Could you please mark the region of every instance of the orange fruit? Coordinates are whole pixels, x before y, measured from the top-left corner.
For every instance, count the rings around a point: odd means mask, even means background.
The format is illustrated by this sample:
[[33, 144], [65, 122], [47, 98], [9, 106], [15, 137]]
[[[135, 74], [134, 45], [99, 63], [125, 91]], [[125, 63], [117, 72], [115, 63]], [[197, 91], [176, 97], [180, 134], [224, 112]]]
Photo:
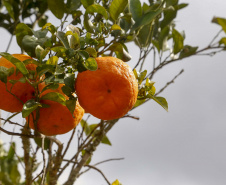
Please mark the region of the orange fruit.
[[[22, 110], [23, 104], [24, 103], [28, 100], [32, 98], [35, 91], [34, 89], [28, 82], [24, 83], [18, 82], [13, 85], [8, 81], [11, 80], [18, 80], [22, 78], [23, 77], [22, 73], [18, 72], [18, 74], [16, 74], [16, 66], [9, 61], [3, 57], [1, 57], [0, 60], [0, 66], [2, 66], [8, 68], [14, 67], [14, 74], [9, 77], [8, 76], [7, 86], [7, 90], [6, 89], [6, 85], [1, 80], [0, 83], [0, 109], [10, 112], [19, 112]], [[23, 54], [13, 54], [13, 56], [21, 61], [23, 61], [27, 59], [31, 59], [31, 57]], [[25, 67], [29, 70], [36, 70], [36, 65], [32, 64], [29, 64]], [[12, 94], [6, 91], [9, 90]]]
[[77, 95], [79, 102], [85, 111], [100, 119], [107, 120], [117, 119], [125, 115], [134, 105], [136, 101], [138, 92], [138, 84], [133, 72], [129, 66], [121, 60], [117, 58], [113, 57], [97, 57], [96, 60], [99, 68], [95, 71], [89, 71], [89, 70], [79, 73], [78, 73], [76, 82], [75, 86]]
[[[40, 108], [39, 113], [39, 118], [37, 124], [37, 130], [41, 133], [48, 136], [56, 135], [60, 134], [64, 134], [76, 127], [81, 120], [84, 114], [84, 110], [79, 104], [77, 100], [76, 105], [76, 107], [73, 114], [69, 111], [67, 107], [57, 102], [56, 102], [49, 100], [41, 100], [40, 103], [46, 104], [50, 106], [51, 107], [43, 108], [45, 107]], [[34, 115], [34, 119], [36, 119], [36, 111], [33, 111], [33, 116], [29, 115], [26, 119], [29, 123], [30, 128], [35, 129], [33, 117]], [[54, 90], [49, 89], [40, 94], [42, 96], [50, 92], [56, 92], [60, 93], [64, 95], [67, 100], [69, 98], [61, 92], [61, 88], [64, 84], [60, 84], [58, 89]], [[40, 87], [40, 91], [45, 87], [41, 83]]]

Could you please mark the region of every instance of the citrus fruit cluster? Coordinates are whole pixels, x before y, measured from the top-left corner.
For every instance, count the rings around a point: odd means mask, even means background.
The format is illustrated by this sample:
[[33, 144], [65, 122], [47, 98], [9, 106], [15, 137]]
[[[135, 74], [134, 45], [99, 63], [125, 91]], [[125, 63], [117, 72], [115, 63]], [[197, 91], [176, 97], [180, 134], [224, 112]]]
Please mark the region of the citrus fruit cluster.
[[[40, 133], [50, 136], [59, 134], [63, 134], [68, 132], [77, 126], [77, 125], [81, 120], [83, 116], [84, 112], [83, 108], [77, 103], [73, 115], [71, 113], [67, 107], [57, 102], [49, 100], [41, 100], [40, 103], [47, 104], [49, 107], [46, 108], [42, 107], [39, 110], [39, 116], [37, 124], [37, 128]], [[10, 75], [6, 84], [0, 81], [0, 109], [10, 112], [22, 112], [23, 104], [30, 99], [34, 98], [35, 89], [29, 82], [23, 83], [19, 81], [23, 76], [20, 72], [16, 73], [16, 66], [9, 61], [2, 57], [0, 59], [0, 66], [8, 68], [14, 67], [14, 74]], [[40, 99], [46, 94], [54, 91], [59, 93], [63, 95], [67, 100], [68, 98], [61, 90], [62, 84], [60, 84], [58, 89], [54, 90], [49, 89], [40, 94]], [[26, 119], [29, 123], [30, 128], [35, 129], [34, 122], [36, 118], [36, 111], [31, 114]], [[12, 56], [23, 62], [24, 60], [31, 59], [29, 56], [20, 54], [15, 54]], [[29, 70], [36, 70], [36, 65], [32, 64], [29, 64], [25, 66]], [[45, 83], [40, 83], [39, 88], [40, 92], [45, 87]], [[8, 80], [17, 80], [17, 82], [13, 85]]]
[[[114, 57], [98, 57], [96, 60], [98, 67], [96, 71], [86, 71], [78, 73], [75, 85], [76, 92], [78, 100], [73, 115], [66, 106], [54, 101], [41, 99], [41, 97], [50, 92], [56, 92], [62, 94], [66, 100], [70, 99], [60, 89], [65, 85], [60, 83], [58, 89], [55, 90], [49, 89], [42, 92], [42, 89], [46, 86], [43, 82], [39, 84], [40, 98], [40, 103], [49, 105], [47, 107], [42, 107], [39, 109], [38, 116], [36, 110], [26, 118], [26, 119], [29, 124], [30, 128], [35, 129], [36, 128], [40, 133], [51, 136], [52, 135], [63, 134], [68, 132], [77, 126], [77, 125], [81, 120], [84, 114], [84, 112], [89, 113], [98, 118], [104, 120], [108, 120], [117, 119], [125, 115], [134, 105], [137, 99], [138, 89], [138, 84], [133, 72], [129, 66], [121, 60]], [[21, 112], [25, 102], [33, 98], [34, 98], [35, 90], [31, 84], [27, 82], [23, 83], [19, 81], [23, 76], [20, 72], [16, 72], [16, 66], [1, 56], [0, 61], [0, 65], [9, 68], [14, 67], [14, 74], [8, 77], [6, 84], [0, 81], [0, 109], [10, 112]], [[13, 56], [23, 62], [24, 60], [31, 59], [29, 56], [20, 54], [14, 54]], [[25, 66], [29, 70], [36, 71], [36, 64], [29, 64]], [[15, 80], [18, 82], [13, 85], [8, 80]], [[37, 120], [37, 126], [36, 123], [36, 118]]]

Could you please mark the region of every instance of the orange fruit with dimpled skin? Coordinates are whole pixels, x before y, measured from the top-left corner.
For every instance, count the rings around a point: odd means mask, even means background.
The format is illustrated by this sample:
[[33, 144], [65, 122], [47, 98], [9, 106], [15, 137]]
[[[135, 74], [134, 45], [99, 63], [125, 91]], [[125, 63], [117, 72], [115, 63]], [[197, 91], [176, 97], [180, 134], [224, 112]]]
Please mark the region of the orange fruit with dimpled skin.
[[75, 86], [79, 102], [85, 111], [100, 119], [107, 120], [117, 119], [125, 115], [134, 105], [137, 99], [138, 89], [138, 84], [133, 72], [130, 67], [126, 63], [119, 59], [114, 57], [100, 57], [96, 59], [99, 68], [95, 71], [89, 71], [89, 70], [79, 73], [78, 74]]
[[[18, 82], [13, 85], [8, 81], [7, 82], [7, 88], [9, 92], [11, 88], [11, 93], [7, 92], [5, 82], [4, 84], [1, 80], [0, 83], [0, 109], [10, 112], [18, 112], [22, 111], [23, 103], [32, 98], [34, 94], [35, 90], [34, 89], [28, 82], [24, 83]], [[16, 66], [9, 61], [3, 57], [1, 57], [0, 60], [0, 66], [2, 66], [8, 68], [14, 67], [14, 74], [9, 77], [8, 76], [8, 80], [18, 80], [22, 78], [23, 76], [21, 72], [18, 72], [18, 74], [16, 74]], [[27, 59], [31, 59], [31, 57], [23, 54], [13, 54], [13, 56], [21, 61], [23, 61]], [[29, 64], [25, 67], [29, 70], [36, 70], [36, 65], [33, 64]], [[13, 93], [15, 96], [12, 95]]]
[[[77, 100], [76, 105], [76, 107], [74, 111], [73, 116], [66, 106], [63, 105], [57, 102], [56, 102], [49, 100], [41, 100], [40, 103], [46, 104], [50, 106], [51, 107], [44, 108], [40, 108], [39, 113], [39, 118], [37, 124], [37, 128], [39, 132], [45, 135], [49, 136], [61, 134], [64, 134], [76, 127], [81, 120], [84, 114], [84, 110], [79, 104]], [[54, 90], [49, 89], [40, 94], [42, 96], [50, 92], [56, 92], [60, 93], [64, 95], [67, 100], [69, 98], [61, 92], [61, 88], [64, 84], [60, 84], [58, 89]], [[30, 128], [34, 129], [35, 128], [34, 123], [33, 116], [29, 115], [26, 119], [29, 123]], [[41, 84], [40, 85], [40, 91], [45, 87], [44, 83], [43, 83]], [[35, 119], [36, 117], [36, 112], [34, 111], [33, 113], [34, 117]]]

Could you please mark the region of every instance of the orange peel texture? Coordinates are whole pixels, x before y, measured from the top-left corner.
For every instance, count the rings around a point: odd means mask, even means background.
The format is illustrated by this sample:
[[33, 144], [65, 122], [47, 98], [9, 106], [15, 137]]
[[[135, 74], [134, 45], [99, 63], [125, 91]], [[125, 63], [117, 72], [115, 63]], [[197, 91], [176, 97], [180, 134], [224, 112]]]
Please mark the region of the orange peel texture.
[[[9, 61], [3, 57], [1, 57], [0, 60], [0, 66], [2, 66], [8, 68], [14, 67], [14, 74], [9, 77], [8, 78], [7, 85], [7, 89], [6, 90], [6, 85], [1, 80], [0, 83], [0, 109], [10, 112], [18, 112], [22, 111], [23, 103], [32, 98], [33, 98], [35, 90], [34, 89], [28, 82], [24, 83], [18, 82], [13, 85], [8, 81], [11, 80], [18, 80], [22, 78], [23, 77], [22, 73], [18, 72], [18, 74], [16, 74], [16, 66]], [[21, 61], [23, 61], [27, 59], [31, 59], [31, 57], [23, 54], [13, 54], [13, 56]], [[32, 64], [29, 64], [25, 67], [29, 70], [36, 70], [36, 65]], [[10, 91], [11, 93], [7, 92]]]
[[133, 72], [130, 67], [126, 63], [119, 59], [114, 57], [97, 57], [96, 60], [99, 68], [95, 71], [89, 71], [89, 70], [79, 73], [78, 74], [75, 86], [77, 96], [80, 104], [85, 110], [87, 112], [100, 119], [107, 120], [117, 119], [125, 115], [134, 105], [137, 99], [138, 89], [138, 84]]

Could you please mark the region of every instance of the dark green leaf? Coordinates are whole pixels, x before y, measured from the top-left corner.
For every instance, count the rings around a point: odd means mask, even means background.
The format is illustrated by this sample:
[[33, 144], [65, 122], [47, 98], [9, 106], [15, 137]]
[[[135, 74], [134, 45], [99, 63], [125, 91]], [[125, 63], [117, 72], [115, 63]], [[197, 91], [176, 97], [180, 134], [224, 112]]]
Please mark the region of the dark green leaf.
[[70, 13], [71, 13], [77, 10], [81, 5], [81, 1], [79, 0], [67, 0], [67, 2], [66, 6], [69, 12]]
[[84, 16], [84, 26], [85, 28], [88, 32], [93, 33], [94, 31], [94, 27], [90, 19], [89, 18], [87, 11]]
[[75, 82], [75, 75], [70, 73], [67, 73], [64, 78], [64, 84], [69, 87], [73, 90], [74, 90]]
[[168, 7], [169, 6], [173, 6], [178, 4], [179, 0], [166, 0], [166, 6]]
[[22, 117], [24, 118], [28, 117], [30, 113], [31, 113], [39, 107], [41, 107], [41, 104], [40, 103], [35, 101], [36, 100], [30, 99], [32, 100], [28, 100], [23, 106], [22, 113]]
[[135, 22], [137, 22], [141, 21], [142, 17], [142, 9], [140, 0], [130, 0], [129, 3], [129, 10], [132, 15], [133, 18]]
[[17, 24], [15, 31], [15, 33], [18, 45], [21, 47], [22, 47], [22, 40], [24, 36], [28, 35], [32, 36], [30, 35], [33, 35], [33, 33], [30, 27], [29, 28], [26, 24], [22, 23], [18, 23], [20, 24]]
[[143, 15], [142, 15], [141, 19], [134, 24], [132, 28], [132, 30], [135, 30], [140, 27], [151, 23], [155, 18], [157, 16], [162, 13], [163, 9], [160, 8], [156, 10], [152, 10], [148, 12]]
[[35, 137], [34, 140], [37, 145], [42, 148], [42, 140], [44, 139], [44, 150], [45, 150], [49, 149], [50, 145], [50, 139], [46, 138], [42, 138]]
[[77, 99], [76, 98], [72, 99], [66, 100], [66, 106], [71, 113], [73, 115], [76, 105], [76, 103]]
[[164, 47], [168, 44], [166, 44], [169, 36], [169, 33], [170, 29], [168, 25], [167, 27], [165, 27], [161, 30], [158, 40], [159, 46], [159, 50], [160, 48], [159, 52], [162, 51], [163, 51], [168, 48]]
[[57, 92], [51, 92], [49, 93], [48, 93], [42, 96], [41, 99], [45, 100], [49, 100], [57, 102], [63, 105], [65, 105], [66, 100], [64, 96], [61, 94]]
[[34, 36], [37, 38], [45, 38], [48, 32], [48, 29], [40, 29], [42, 30], [34, 31], [33, 32]]
[[46, 86], [42, 89], [41, 93], [45, 91], [46, 90], [50, 89], [54, 90], [58, 89], [59, 85], [59, 84], [52, 83]]
[[122, 13], [126, 7], [128, 3], [128, 0], [113, 0], [111, 3], [110, 8], [109, 6], [109, 11], [110, 15], [115, 22], [118, 18], [121, 12]]
[[57, 34], [58, 39], [60, 40], [66, 49], [69, 49], [70, 47], [67, 37], [64, 32], [60, 31], [58, 31]]
[[97, 56], [97, 51], [93, 48], [89, 47], [84, 50], [89, 53], [90, 56], [96, 58]]
[[3, 1], [3, 3], [7, 10], [11, 18], [15, 21], [14, 12], [12, 4], [8, 1], [4, 0]]
[[81, 2], [85, 9], [86, 8], [87, 8], [94, 3], [94, 0], [81, 0]]
[[86, 121], [82, 119], [80, 123], [86, 135], [89, 135], [90, 133], [91, 132], [87, 122]]
[[89, 58], [85, 60], [85, 66], [88, 70], [93, 71], [97, 70], [98, 67], [97, 64], [96, 60], [93, 58], [89, 57]]
[[7, 77], [13, 74], [14, 72], [14, 68], [13, 67], [9, 68], [8, 68], [1, 66], [0, 67], [0, 79], [3, 83], [7, 83]]
[[183, 58], [188, 57], [196, 53], [196, 52], [198, 48], [199, 47], [194, 47], [187, 45], [185, 45], [183, 49], [180, 53], [179, 58]]
[[10, 148], [8, 152], [7, 158], [9, 161], [13, 160], [15, 153], [16, 147], [15, 142], [12, 142], [10, 146]]
[[172, 32], [173, 42], [174, 40], [173, 53], [175, 54], [179, 53], [183, 48], [184, 46], [183, 42], [184, 40], [183, 36], [175, 29], [174, 28]]
[[170, 8], [164, 10], [164, 18], [161, 22], [161, 27], [162, 29], [167, 26], [176, 18], [177, 14], [177, 10], [175, 10], [175, 8], [171, 6], [172, 7], [168, 7]]
[[4, 52], [0, 52], [0, 55], [5, 58], [17, 67], [17, 68], [23, 75], [27, 75], [29, 73], [27, 69], [26, 68], [26, 67], [23, 62], [22, 62], [18, 59], [9, 54]]
[[58, 19], [62, 19], [64, 15], [65, 10], [63, 9], [65, 9], [64, 6], [64, 0], [47, 0], [48, 4], [48, 6], [50, 10]]

